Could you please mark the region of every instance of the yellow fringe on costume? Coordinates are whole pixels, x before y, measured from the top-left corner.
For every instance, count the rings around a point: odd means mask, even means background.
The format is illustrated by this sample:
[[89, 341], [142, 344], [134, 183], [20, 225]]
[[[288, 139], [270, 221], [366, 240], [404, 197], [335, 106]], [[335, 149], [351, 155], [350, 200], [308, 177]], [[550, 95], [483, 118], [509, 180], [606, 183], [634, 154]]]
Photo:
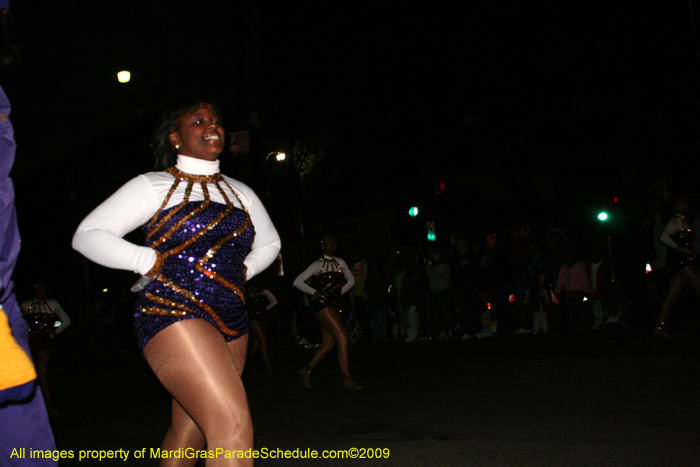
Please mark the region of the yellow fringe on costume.
[[33, 364], [26, 353], [17, 343], [14, 338], [9, 327], [9, 321], [4, 311], [0, 306], [0, 391], [27, 383], [37, 378]]

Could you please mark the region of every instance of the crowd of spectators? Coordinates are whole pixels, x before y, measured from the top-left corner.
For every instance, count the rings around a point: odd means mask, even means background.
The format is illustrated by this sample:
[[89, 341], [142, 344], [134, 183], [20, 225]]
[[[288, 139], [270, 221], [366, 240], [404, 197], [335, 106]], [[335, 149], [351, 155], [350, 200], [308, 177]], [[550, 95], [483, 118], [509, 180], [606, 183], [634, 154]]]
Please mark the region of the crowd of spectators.
[[[490, 232], [479, 243], [460, 231], [451, 235], [449, 242], [422, 251], [414, 246], [403, 246], [392, 252], [364, 256], [358, 250], [348, 254], [348, 263], [355, 277], [355, 287], [344, 300], [343, 313], [351, 340], [380, 344], [392, 339], [402, 339], [409, 343], [423, 339], [437, 340], [483, 338], [499, 335], [546, 334], [550, 332], [579, 333], [589, 329], [599, 330], [619, 321], [619, 316], [626, 308], [627, 297], [615, 284], [611, 265], [605, 254], [604, 245], [582, 254], [569, 246], [568, 235], [560, 228], [551, 228], [540, 238], [534, 237], [527, 226], [513, 227], [505, 236]], [[303, 311], [304, 299], [291, 295], [287, 304], [288, 311], [278, 313], [282, 330], [291, 319], [292, 334], [296, 335], [299, 343], [312, 347], [319, 341], [315, 323]]]
[[[364, 256], [357, 250], [347, 256], [357, 282], [345, 305], [348, 332], [354, 340], [381, 343], [391, 339], [402, 339], [408, 342], [424, 339], [445, 340], [459, 338], [465, 340], [507, 335], [600, 332], [611, 327], [627, 327], [635, 320], [649, 329], [668, 286], [669, 274], [665, 274], [666, 245], [660, 241], [666, 222], [675, 214], [668, 210], [671, 196], [660, 181], [650, 195], [646, 219], [642, 225], [634, 225], [629, 232], [613, 233], [585, 243], [556, 226], [535, 234], [526, 223], [514, 225], [506, 232], [488, 233], [479, 238], [468, 232], [452, 232], [448, 241], [423, 250], [415, 246], [401, 246], [396, 252]], [[700, 229], [700, 216], [695, 216], [695, 226]], [[313, 343], [313, 332], [305, 332]], [[698, 240], [695, 255], [700, 247]]]

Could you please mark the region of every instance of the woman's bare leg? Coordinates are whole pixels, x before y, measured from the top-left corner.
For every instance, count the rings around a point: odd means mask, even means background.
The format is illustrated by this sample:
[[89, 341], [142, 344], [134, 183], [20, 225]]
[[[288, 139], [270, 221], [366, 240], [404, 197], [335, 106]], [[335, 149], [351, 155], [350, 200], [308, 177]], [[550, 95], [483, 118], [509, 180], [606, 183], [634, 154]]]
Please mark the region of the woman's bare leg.
[[668, 292], [661, 305], [659, 316], [659, 322], [664, 324], [676, 300], [681, 293], [685, 286], [685, 282], [681, 276], [677, 273], [671, 276]]
[[337, 343], [338, 347], [337, 351], [340, 367], [343, 374], [344, 380], [350, 380], [349, 371], [348, 344], [348, 339], [338, 311], [332, 308], [326, 308], [316, 313], [316, 319], [322, 324], [323, 328], [331, 337], [333, 341]]
[[323, 326], [322, 328], [322, 340], [321, 347], [318, 348], [314, 354], [311, 360], [307, 365], [306, 368], [310, 373], [325, 357], [335, 346], [335, 341], [331, 335]]
[[[163, 449], [201, 446], [201, 439], [197, 434], [196, 427], [203, 433], [208, 450], [214, 451], [218, 448], [228, 451], [246, 450], [253, 447], [253, 428], [244, 387], [240, 379], [245, 361], [247, 335], [227, 344], [217, 329], [205, 320], [191, 319], [173, 324], [154, 336], [144, 348], [144, 354], [153, 371], [177, 402], [173, 407], [173, 426], [164, 440]], [[206, 461], [208, 466], [227, 466], [252, 465], [252, 459], [229, 459], [220, 456]], [[194, 465], [167, 463], [174, 459], [163, 459], [161, 465]], [[183, 443], [176, 446], [175, 441]], [[187, 420], [188, 415], [192, 422]]]
[[698, 295], [700, 300], [700, 270], [694, 265], [690, 265], [678, 271], [678, 275], [682, 278], [685, 284], [693, 288]]
[[[202, 450], [205, 446], [205, 438], [203, 433], [178, 402], [173, 398], [171, 413], [171, 425], [166, 434], [161, 447], [162, 450], [172, 451], [181, 448], [191, 448], [195, 450]], [[197, 464], [197, 459], [175, 458], [161, 459], [160, 465], [164, 467], [192, 467]]]
[[[305, 387], [310, 389], [312, 387], [310, 383], [310, 375], [313, 370], [326, 356], [333, 348], [335, 345], [335, 341], [329, 332], [322, 326], [321, 333], [322, 331], [322, 341], [321, 345], [314, 354], [311, 360], [306, 367], [300, 369], [299, 373], [302, 378]], [[317, 317], [324, 311], [329, 309], [320, 310], [316, 315]]]
[[363, 387], [354, 382], [349, 374], [348, 339], [338, 310], [330, 308], [326, 308], [316, 314], [316, 318], [321, 322], [324, 332], [328, 333], [333, 341], [337, 342], [338, 346], [337, 350], [339, 363], [341, 368], [344, 383], [343, 384], [344, 389], [353, 390], [359, 390]]
[[[173, 399], [172, 404], [171, 426], [167, 432], [162, 447], [163, 450], [175, 450], [190, 447], [196, 450], [200, 450], [204, 448], [206, 444], [204, 435], [196, 424], [175, 399]], [[240, 378], [243, 371], [246, 360], [245, 351], [249, 337], [247, 334], [227, 344], [231, 353], [235, 367]], [[197, 459], [180, 458], [161, 459], [161, 466], [166, 467], [193, 467], [197, 464]]]

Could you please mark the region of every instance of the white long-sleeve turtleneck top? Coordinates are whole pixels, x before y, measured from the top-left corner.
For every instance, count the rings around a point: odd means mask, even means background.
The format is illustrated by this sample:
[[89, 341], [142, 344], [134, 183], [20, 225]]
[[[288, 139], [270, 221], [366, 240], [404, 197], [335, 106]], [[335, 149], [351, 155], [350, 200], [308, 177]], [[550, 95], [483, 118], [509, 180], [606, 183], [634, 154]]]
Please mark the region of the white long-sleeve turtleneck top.
[[[73, 248], [95, 263], [111, 268], [129, 270], [143, 275], [150, 271], [156, 260], [156, 252], [149, 247], [136, 245], [123, 239], [123, 236], [146, 223], [157, 213], [174, 181], [174, 176], [165, 172], [151, 172], [136, 177], [128, 182], [90, 213], [79, 225], [72, 241]], [[221, 184], [229, 199], [237, 208], [247, 209], [256, 233], [251, 249], [244, 262], [248, 279], [263, 271], [274, 261], [281, 247], [280, 238], [261, 201], [248, 186], [227, 176], [222, 176], [235, 191], [243, 205], [242, 207], [237, 198], [225, 185]], [[219, 161], [206, 161], [178, 154], [176, 169], [194, 175], [213, 175], [219, 172]], [[187, 184], [181, 183], [172, 195], [164, 209], [178, 205], [183, 201]], [[200, 184], [194, 183], [189, 201], [201, 201], [205, 199]], [[217, 188], [209, 187], [209, 197], [212, 202], [225, 204], [225, 200]]]
[[355, 282], [352, 272], [345, 261], [341, 258], [335, 257], [329, 257], [325, 255], [315, 261], [304, 271], [297, 276], [294, 281], [293, 286], [306, 293], [311, 295], [315, 294], [316, 290], [304, 282], [311, 277], [326, 272], [337, 272], [340, 268], [343, 275], [346, 280], [346, 284], [341, 288], [341, 295], [344, 294], [354, 286]]

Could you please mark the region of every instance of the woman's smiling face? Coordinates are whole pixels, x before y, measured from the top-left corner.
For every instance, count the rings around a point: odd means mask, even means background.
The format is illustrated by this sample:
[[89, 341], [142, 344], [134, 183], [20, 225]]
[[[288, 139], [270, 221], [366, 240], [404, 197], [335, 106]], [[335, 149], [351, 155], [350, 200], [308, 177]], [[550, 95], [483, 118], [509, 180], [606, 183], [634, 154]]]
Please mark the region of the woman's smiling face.
[[194, 158], [210, 161], [216, 160], [223, 150], [225, 131], [219, 122], [220, 118], [209, 104], [204, 104], [194, 112], [182, 115], [177, 126], [169, 135], [170, 142], [176, 149], [177, 153]]

